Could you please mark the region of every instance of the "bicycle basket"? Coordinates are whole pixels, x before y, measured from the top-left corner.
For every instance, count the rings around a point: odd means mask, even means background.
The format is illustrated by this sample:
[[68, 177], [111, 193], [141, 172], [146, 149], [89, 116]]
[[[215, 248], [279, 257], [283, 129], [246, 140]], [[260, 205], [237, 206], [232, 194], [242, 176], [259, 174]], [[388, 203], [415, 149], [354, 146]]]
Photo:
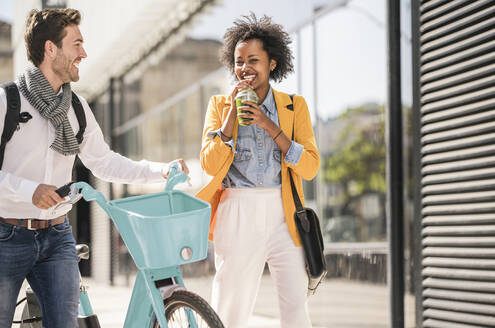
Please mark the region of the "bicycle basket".
[[138, 268], [143, 269], [160, 268], [188, 263], [204, 259], [207, 255], [208, 234], [211, 209], [210, 204], [181, 191], [174, 190], [172, 191], [131, 197], [110, 201], [107, 209]]

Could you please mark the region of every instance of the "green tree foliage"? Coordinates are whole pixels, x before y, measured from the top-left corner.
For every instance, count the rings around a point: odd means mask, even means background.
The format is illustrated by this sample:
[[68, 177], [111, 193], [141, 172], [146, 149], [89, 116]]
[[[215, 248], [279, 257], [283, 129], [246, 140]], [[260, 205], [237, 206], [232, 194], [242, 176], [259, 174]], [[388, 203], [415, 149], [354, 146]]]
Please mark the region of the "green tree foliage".
[[[360, 108], [349, 109], [338, 118], [345, 122], [344, 127], [337, 139], [336, 151], [329, 156], [325, 161], [324, 174], [324, 178], [327, 183], [338, 185], [343, 193], [345, 203], [355, 196], [369, 192], [377, 192], [383, 194], [386, 192], [385, 169], [386, 159], [386, 148], [384, 138], [384, 130], [383, 107], [372, 110], [376, 114], [369, 113], [370, 109]], [[368, 120], [362, 120], [365, 116]]]

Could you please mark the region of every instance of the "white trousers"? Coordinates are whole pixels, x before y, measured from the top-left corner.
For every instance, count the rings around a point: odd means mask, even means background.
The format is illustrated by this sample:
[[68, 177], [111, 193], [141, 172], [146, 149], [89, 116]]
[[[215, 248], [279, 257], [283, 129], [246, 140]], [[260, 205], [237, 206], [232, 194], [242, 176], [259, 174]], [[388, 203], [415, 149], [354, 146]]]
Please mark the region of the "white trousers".
[[245, 189], [227, 189], [223, 192], [217, 212], [217, 219], [214, 236], [216, 274], [214, 278], [212, 292], [212, 305], [227, 328], [246, 328], [249, 317], [253, 311], [265, 263], [267, 262], [277, 290], [282, 328], [302, 328], [311, 327], [307, 305], [307, 279], [302, 248], [295, 246], [287, 227], [282, 205], [281, 190], [277, 188], [247, 188]]

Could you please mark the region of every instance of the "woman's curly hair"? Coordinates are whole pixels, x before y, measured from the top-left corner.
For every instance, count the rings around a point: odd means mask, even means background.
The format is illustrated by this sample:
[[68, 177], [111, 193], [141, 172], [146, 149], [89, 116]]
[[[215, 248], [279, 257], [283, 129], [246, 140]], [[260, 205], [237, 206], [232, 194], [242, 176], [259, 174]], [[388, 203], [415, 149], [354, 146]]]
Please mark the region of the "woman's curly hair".
[[235, 48], [238, 43], [254, 39], [258, 39], [262, 42], [264, 50], [268, 53], [269, 59], [274, 59], [277, 63], [275, 69], [270, 72], [270, 79], [278, 82], [285, 78], [290, 73], [294, 71], [293, 62], [292, 64], [293, 56], [288, 44], [292, 42], [288, 33], [284, 31], [282, 26], [278, 24], [272, 23], [271, 18], [265, 15], [258, 20], [252, 11], [249, 16], [244, 16], [234, 21], [234, 26], [228, 29], [223, 37], [224, 42], [220, 52], [220, 60], [235, 77], [235, 63], [234, 54]]

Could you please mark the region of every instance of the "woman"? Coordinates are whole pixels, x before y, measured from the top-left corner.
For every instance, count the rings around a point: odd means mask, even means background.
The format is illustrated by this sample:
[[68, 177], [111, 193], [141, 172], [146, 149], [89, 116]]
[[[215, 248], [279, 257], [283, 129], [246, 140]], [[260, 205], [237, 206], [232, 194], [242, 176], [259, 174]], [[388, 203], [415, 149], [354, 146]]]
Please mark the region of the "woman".
[[[213, 96], [210, 101], [206, 116], [202, 142], [201, 163], [205, 172], [213, 177], [210, 183], [198, 193], [198, 197], [212, 203], [212, 219], [210, 227], [210, 240], [214, 241], [216, 274], [214, 278], [212, 294], [212, 305], [228, 328], [245, 327], [254, 306], [264, 265], [266, 261], [277, 289], [282, 327], [311, 327], [307, 306], [307, 282], [303, 253], [293, 217], [295, 209], [289, 177], [290, 167], [300, 197], [303, 202], [302, 179], [310, 180], [316, 175], [319, 165], [319, 158], [308, 110], [304, 97], [295, 95], [292, 102], [290, 95], [272, 89], [269, 80], [280, 81], [293, 71], [292, 55], [288, 46], [291, 41], [288, 34], [278, 25], [265, 16], [259, 20], [252, 14], [235, 21], [225, 34], [221, 57], [222, 62], [233, 74], [237, 81], [231, 95]], [[251, 107], [249, 112], [238, 114], [234, 99], [239, 91], [246, 88], [254, 89], [259, 99], [259, 103], [243, 102]], [[244, 126], [238, 124], [238, 118], [252, 119]]]

